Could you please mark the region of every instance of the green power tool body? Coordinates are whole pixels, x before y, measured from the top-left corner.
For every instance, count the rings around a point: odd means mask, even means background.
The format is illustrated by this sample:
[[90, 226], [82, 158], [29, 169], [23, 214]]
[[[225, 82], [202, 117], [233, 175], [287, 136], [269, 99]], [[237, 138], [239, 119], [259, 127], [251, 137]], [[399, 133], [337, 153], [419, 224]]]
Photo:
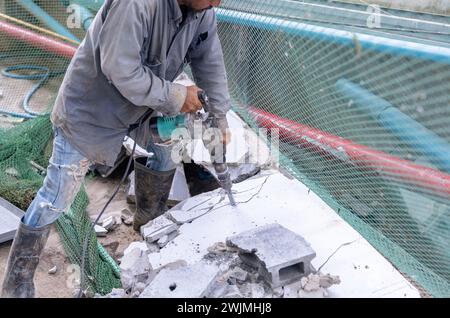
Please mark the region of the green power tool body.
[[[152, 117], [150, 120], [150, 129], [154, 142], [163, 144], [171, 141], [173, 132], [178, 129], [186, 129], [192, 138], [196, 137], [194, 131], [195, 122], [200, 120], [202, 123], [203, 132], [211, 128], [218, 128], [214, 117], [209, 115], [209, 113], [202, 113], [198, 112], [194, 114], [181, 114], [175, 117]], [[226, 148], [225, 144], [220, 150], [218, 154], [216, 146], [211, 146], [211, 140], [203, 139], [204, 134], [202, 133], [202, 140], [205, 146], [208, 150], [216, 173], [219, 184], [224, 189], [228, 196], [230, 202], [232, 206], [237, 206], [232, 193], [232, 183], [231, 178], [226, 160]], [[207, 96], [204, 92], [199, 92], [199, 98], [202, 103], [205, 110], [209, 110], [209, 100]]]

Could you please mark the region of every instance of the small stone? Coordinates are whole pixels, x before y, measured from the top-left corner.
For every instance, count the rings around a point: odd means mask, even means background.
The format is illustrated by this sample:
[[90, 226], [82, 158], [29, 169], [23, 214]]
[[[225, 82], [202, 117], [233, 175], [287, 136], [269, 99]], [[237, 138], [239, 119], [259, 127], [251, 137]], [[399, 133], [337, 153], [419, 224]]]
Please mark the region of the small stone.
[[208, 247], [207, 251], [211, 253], [219, 253], [227, 251], [227, 247], [225, 243], [221, 242], [218, 242], [212, 245], [213, 246]]
[[49, 270], [48, 273], [48, 274], [52, 275], [56, 274], [57, 270], [57, 266], [55, 266]]
[[108, 232], [106, 229], [101, 226], [97, 225], [95, 225], [94, 229], [96, 233], [97, 237], [105, 237]]

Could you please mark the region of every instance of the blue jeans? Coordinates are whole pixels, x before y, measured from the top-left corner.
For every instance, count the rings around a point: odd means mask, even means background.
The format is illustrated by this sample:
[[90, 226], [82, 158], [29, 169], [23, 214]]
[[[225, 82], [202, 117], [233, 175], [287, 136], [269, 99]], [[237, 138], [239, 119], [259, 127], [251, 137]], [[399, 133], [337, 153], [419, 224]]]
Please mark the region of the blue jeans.
[[[86, 173], [93, 162], [87, 159], [73, 147], [61, 133], [59, 129], [55, 127], [54, 132], [53, 152], [50, 159], [43, 185], [38, 192], [35, 198], [25, 214], [24, 223], [29, 226], [36, 228], [40, 228], [53, 223], [59, 218], [61, 214], [68, 211], [85, 178]], [[158, 146], [151, 141], [146, 149], [156, 155], [147, 163], [149, 167], [158, 171], [168, 171], [173, 169], [177, 166], [171, 159], [171, 147]]]

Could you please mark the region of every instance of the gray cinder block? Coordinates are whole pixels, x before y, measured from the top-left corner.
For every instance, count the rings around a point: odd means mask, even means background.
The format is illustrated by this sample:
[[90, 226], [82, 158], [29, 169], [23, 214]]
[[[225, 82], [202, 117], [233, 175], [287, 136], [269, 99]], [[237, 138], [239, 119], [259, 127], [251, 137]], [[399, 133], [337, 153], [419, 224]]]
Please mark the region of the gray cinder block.
[[316, 256], [315, 252], [304, 238], [278, 224], [270, 224], [227, 238], [227, 246], [238, 248], [239, 252], [239, 256], [243, 262], [258, 269], [259, 274], [274, 288], [287, 285], [299, 280], [304, 276], [310, 274], [312, 270], [311, 261]]

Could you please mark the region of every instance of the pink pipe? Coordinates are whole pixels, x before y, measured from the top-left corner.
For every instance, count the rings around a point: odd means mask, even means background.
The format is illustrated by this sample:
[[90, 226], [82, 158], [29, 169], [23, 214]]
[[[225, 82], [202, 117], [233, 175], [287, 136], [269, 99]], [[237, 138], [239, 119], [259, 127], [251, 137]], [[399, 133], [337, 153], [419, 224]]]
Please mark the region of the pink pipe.
[[36, 47], [49, 52], [71, 59], [74, 55], [77, 49], [77, 48], [71, 45], [65, 43], [61, 41], [53, 39], [25, 29], [9, 23], [8, 22], [0, 21], [0, 32], [5, 34], [8, 36]]
[[270, 113], [254, 107], [249, 107], [249, 112], [260, 126], [269, 129], [279, 129], [280, 135], [280, 140], [289, 143], [305, 148], [312, 148], [317, 151], [324, 152], [338, 158], [347, 158], [357, 165], [387, 174], [409, 184], [430, 190], [446, 198], [450, 198], [450, 175], [441, 171], [420, 165], [356, 143], [350, 140], [345, 139], [299, 123]]

